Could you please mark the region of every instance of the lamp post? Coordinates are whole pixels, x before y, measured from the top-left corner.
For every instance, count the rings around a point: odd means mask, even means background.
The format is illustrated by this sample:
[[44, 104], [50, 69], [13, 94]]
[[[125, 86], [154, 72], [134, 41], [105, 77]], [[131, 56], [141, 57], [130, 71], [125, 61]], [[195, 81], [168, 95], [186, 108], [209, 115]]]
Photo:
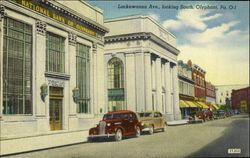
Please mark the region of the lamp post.
[[75, 88], [72, 90], [73, 94], [73, 99], [75, 103], [78, 103], [79, 102], [80, 94], [80, 89], [79, 88]]
[[48, 85], [45, 83], [41, 85], [40, 90], [41, 88], [41, 94], [40, 92], [41, 98], [44, 102], [45, 100], [45, 98], [48, 94]]

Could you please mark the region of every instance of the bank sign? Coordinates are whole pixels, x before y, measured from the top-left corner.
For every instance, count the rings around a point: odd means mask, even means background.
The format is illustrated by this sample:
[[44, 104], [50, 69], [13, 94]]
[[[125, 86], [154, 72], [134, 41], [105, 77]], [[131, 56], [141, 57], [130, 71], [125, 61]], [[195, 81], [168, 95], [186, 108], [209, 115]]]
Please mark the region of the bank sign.
[[59, 22], [63, 23], [69, 26], [76, 28], [76, 29], [93, 36], [96, 36], [96, 32], [82, 25], [78, 22], [70, 20], [70, 19], [60, 15], [57, 13], [38, 4], [39, 2], [39, 1], [35, 3], [29, 0], [11, 0], [27, 8], [34, 10], [34, 11], [39, 13], [56, 20]]

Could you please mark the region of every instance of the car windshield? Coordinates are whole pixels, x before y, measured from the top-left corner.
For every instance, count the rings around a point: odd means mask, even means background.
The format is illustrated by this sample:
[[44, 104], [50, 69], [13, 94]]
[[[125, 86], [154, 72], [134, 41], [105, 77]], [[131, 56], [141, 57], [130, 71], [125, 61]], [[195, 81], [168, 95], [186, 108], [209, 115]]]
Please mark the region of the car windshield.
[[153, 114], [151, 113], [140, 113], [140, 117], [152, 117]]
[[119, 119], [123, 116], [120, 114], [106, 114], [105, 116], [104, 114], [103, 120], [108, 120], [115, 119]]

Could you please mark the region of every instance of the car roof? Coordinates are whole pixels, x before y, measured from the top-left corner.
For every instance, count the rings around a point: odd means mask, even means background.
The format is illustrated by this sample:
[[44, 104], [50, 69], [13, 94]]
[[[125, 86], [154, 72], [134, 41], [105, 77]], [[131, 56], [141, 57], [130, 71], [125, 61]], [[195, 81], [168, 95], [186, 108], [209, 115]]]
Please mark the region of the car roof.
[[151, 112], [149, 109], [149, 111], [137, 112], [140, 113], [154, 113], [159, 111], [155, 111], [151, 110]]
[[116, 111], [105, 113], [108, 114], [112, 114], [125, 113], [135, 113], [133, 111], [127, 110], [118, 110], [120, 111]]

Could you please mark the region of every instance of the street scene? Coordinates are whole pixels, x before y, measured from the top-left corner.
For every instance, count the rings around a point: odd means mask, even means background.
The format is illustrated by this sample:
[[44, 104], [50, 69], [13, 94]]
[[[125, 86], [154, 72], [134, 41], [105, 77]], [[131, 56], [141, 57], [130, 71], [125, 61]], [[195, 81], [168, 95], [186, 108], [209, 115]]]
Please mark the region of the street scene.
[[249, 1], [139, 1], [55, 0], [0, 0], [0, 157], [27, 157], [114, 158], [125, 157], [135, 158], [230, 157], [249, 157], [249, 124], [250, 102], [249, 67]]
[[[38, 151], [12, 156], [8, 156], [8, 158], [42, 158], [46, 157], [51, 158], [115, 158], [128, 158], [126, 157], [135, 158], [155, 158], [195, 157], [249, 157], [249, 116], [245, 114], [239, 114], [227, 118], [210, 121], [203, 123], [189, 124], [177, 126], [167, 126], [166, 132], [157, 132], [152, 135], [144, 134], [139, 137], [140, 138], [129, 137], [119, 142], [112, 140], [107, 141], [101, 140], [90, 143], [83, 143], [51, 149]], [[240, 149], [242, 153], [235, 153], [229, 154], [227, 149]]]

